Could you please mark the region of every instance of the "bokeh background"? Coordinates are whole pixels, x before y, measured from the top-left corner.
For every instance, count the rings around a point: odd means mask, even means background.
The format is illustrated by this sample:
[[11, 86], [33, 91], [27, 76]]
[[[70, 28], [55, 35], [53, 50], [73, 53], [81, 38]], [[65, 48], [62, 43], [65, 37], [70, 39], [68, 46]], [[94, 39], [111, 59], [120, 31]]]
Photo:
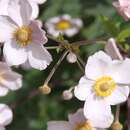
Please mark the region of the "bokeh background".
[[[56, 62], [59, 58], [61, 54], [54, 50], [49, 52], [51, 52], [54, 60], [52, 63], [47, 69], [43, 71], [39, 71], [34, 69], [28, 70], [24, 70], [20, 68], [13, 68], [17, 71], [22, 74], [24, 79], [23, 83], [23, 87], [19, 90], [15, 92], [10, 92], [6, 97], [0, 98], [1, 103], [6, 103], [10, 105], [13, 109], [14, 115], [14, 119], [12, 123], [7, 128], [7, 130], [46, 130], [46, 125], [47, 121], [52, 120], [67, 120], [68, 113], [75, 112], [79, 108], [83, 106], [83, 102], [81, 102], [74, 98], [72, 100], [66, 101], [62, 99], [62, 91], [77, 84], [80, 78], [83, 74], [76, 64], [69, 64], [65, 59], [60, 66], [54, 75], [49, 85], [52, 87], [52, 92], [50, 95], [36, 94], [35, 91], [38, 87], [42, 85], [45, 79], [50, 71], [53, 67]], [[112, 5], [112, 0], [47, 0], [46, 4], [40, 5], [40, 12], [39, 19], [41, 19], [44, 24], [48, 18], [64, 14], [68, 14], [75, 18], [80, 18], [83, 20], [84, 26], [78, 34], [71, 38], [65, 38], [71, 42], [83, 40], [88, 39], [93, 39], [101, 37], [109, 37], [109, 34], [105, 32], [100, 17], [102, 15], [108, 16], [117, 22], [118, 20], [122, 21], [122, 17], [118, 16], [116, 11]], [[101, 43], [93, 45], [87, 45], [80, 48], [80, 54], [83, 59], [86, 63], [87, 57], [97, 51], [104, 48]], [[126, 114], [126, 110], [123, 106], [121, 117], [122, 122], [125, 123], [124, 119]], [[53, 41], [49, 40], [46, 46], [53, 45], [58, 45]]]

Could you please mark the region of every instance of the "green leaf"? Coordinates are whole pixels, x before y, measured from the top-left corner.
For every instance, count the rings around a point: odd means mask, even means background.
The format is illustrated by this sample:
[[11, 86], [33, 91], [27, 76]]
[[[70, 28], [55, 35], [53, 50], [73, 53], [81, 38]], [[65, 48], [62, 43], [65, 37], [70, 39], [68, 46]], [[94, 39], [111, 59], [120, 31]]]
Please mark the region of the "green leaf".
[[115, 37], [117, 36], [120, 30], [119, 28], [114, 21], [113, 21], [109, 18], [105, 16], [101, 16], [100, 18], [101, 18], [102, 23], [105, 30], [106, 31], [112, 36]]
[[126, 29], [122, 31], [118, 34], [117, 38], [116, 38], [118, 42], [125, 42], [126, 38], [130, 37], [130, 28], [129, 28], [127, 29]]

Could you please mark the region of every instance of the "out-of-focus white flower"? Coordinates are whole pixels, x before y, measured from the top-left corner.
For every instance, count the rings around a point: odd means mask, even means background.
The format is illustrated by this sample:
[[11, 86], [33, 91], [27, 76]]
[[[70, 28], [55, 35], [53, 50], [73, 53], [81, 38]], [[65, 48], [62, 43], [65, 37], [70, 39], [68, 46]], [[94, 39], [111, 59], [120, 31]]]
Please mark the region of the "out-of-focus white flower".
[[[9, 15], [8, 11], [9, 13], [9, 10], [8, 9], [11, 3], [14, 2], [17, 4], [21, 4], [21, 1], [23, 0], [0, 0], [0, 15]], [[41, 4], [42, 4], [48, 0], [27, 0], [24, 2], [28, 1], [32, 9], [31, 19], [34, 19], [38, 17], [39, 13], [39, 9], [38, 5]]]
[[[83, 111], [84, 110], [80, 109], [76, 112], [77, 113], [71, 114], [68, 116], [69, 120], [70, 121], [50, 121], [48, 122], [48, 126], [47, 130], [106, 130], [101, 128], [96, 128], [95, 126], [95, 122], [91, 122], [85, 119], [84, 114], [83, 116]], [[102, 128], [103, 126], [103, 121], [102, 123]]]
[[70, 52], [67, 56], [67, 61], [70, 63], [75, 63], [77, 60], [77, 56], [72, 52]]
[[80, 79], [79, 83], [75, 88], [75, 89], [74, 93], [77, 98], [82, 101], [85, 101], [84, 109], [84, 113], [86, 117], [87, 118], [93, 122], [94, 121], [98, 121], [97, 125], [101, 127], [103, 122], [106, 127], [109, 127], [113, 121], [113, 116], [111, 112], [111, 108], [110, 105], [115, 105], [126, 101], [128, 97], [129, 93], [130, 90], [128, 86], [130, 83], [130, 76], [129, 78], [130, 70], [130, 59], [120, 60], [112, 60], [111, 57], [102, 51], [100, 51], [89, 57], [88, 60], [85, 70], [85, 76], [84, 76]]
[[121, 55], [119, 50], [116, 44], [116, 42], [114, 38], [110, 38], [105, 46], [105, 51], [106, 51], [108, 55], [112, 57], [112, 59], [123, 59], [122, 55]]
[[0, 104], [0, 130], [5, 130], [5, 126], [9, 125], [12, 121], [13, 117], [13, 115], [12, 111], [8, 106], [4, 104]]
[[22, 76], [19, 74], [13, 71], [8, 67], [6, 63], [0, 62], [0, 96], [4, 96], [10, 91], [8, 90], [12, 90], [13, 91], [18, 89], [22, 87]]
[[19, 65], [24, 63], [28, 60], [31, 67], [41, 70], [45, 69], [50, 63], [52, 60], [52, 58], [50, 54], [45, 48], [43, 45], [44, 44], [47, 42], [47, 38], [45, 35], [45, 31], [43, 31], [40, 27], [39, 23], [37, 21], [31, 20], [30, 21], [32, 12], [30, 4], [25, 0], [22, 0], [20, 5], [19, 5], [14, 2], [11, 3], [8, 10], [9, 10], [9, 16], [11, 17], [5, 16], [0, 16], [0, 42], [5, 42], [4, 45], [3, 51], [6, 62], [10, 65]]
[[62, 16], [50, 18], [46, 23], [45, 25], [47, 29], [48, 33], [55, 37], [59, 36], [60, 33], [64, 34], [69, 37], [71, 37], [78, 33], [81, 28], [83, 25], [82, 20], [78, 18], [73, 19], [70, 15], [62, 15]]
[[113, 2], [113, 5], [117, 10], [122, 17], [127, 21], [130, 19], [130, 0], [119, 0], [115, 2]]

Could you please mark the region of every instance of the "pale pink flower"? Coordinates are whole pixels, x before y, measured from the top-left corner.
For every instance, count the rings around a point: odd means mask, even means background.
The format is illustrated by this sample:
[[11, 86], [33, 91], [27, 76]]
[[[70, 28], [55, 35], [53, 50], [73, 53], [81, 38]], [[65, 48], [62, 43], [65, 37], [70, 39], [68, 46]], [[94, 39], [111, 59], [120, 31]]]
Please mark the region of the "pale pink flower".
[[0, 96], [4, 96], [8, 94], [6, 93], [8, 93], [10, 89], [12, 91], [17, 90], [22, 87], [22, 76], [19, 74], [13, 71], [8, 67], [6, 63], [0, 62]]
[[[74, 93], [77, 98], [82, 101], [85, 101], [84, 108], [84, 113], [86, 117], [87, 118], [92, 121], [97, 120], [104, 123], [106, 126], [110, 126], [113, 121], [113, 116], [111, 110], [111, 105], [116, 105], [122, 103], [126, 101], [129, 95], [130, 90], [129, 86], [130, 82], [130, 76], [129, 78], [130, 70], [130, 59], [127, 58], [123, 60], [114, 60], [108, 55], [104, 52], [100, 51], [89, 57], [85, 68], [85, 75], [80, 79], [79, 83], [75, 88]], [[98, 125], [102, 126], [102, 123], [98, 124]]]
[[[83, 111], [84, 110], [80, 109], [76, 112], [77, 113], [71, 114], [68, 116], [69, 120], [70, 121], [50, 121], [48, 122], [48, 126], [47, 130], [106, 130], [103, 128], [99, 128], [95, 127], [95, 122], [90, 122], [89, 120], [85, 119], [84, 114], [83, 116]], [[105, 122], [102, 122], [102, 127], [104, 127], [103, 123]], [[98, 120], [97, 121], [98, 123]]]
[[20, 5], [15, 2], [11, 2], [11, 3], [8, 9], [9, 11], [9, 16], [0, 16], [0, 42], [5, 42], [4, 45], [3, 52], [6, 62], [10, 65], [19, 65], [24, 63], [28, 60], [31, 67], [41, 70], [45, 69], [50, 63], [52, 60], [52, 58], [50, 54], [43, 45], [44, 44], [47, 42], [47, 38], [45, 35], [45, 31], [42, 30], [38, 22], [33, 20], [32, 22], [31, 19], [30, 21], [32, 12], [30, 4], [25, 0], [22, 0]]
[[77, 61], [77, 57], [76, 54], [75, 54], [72, 52], [70, 52], [67, 56], [67, 61], [70, 63], [75, 63]]
[[130, 0], [120, 0], [113, 2], [113, 5], [117, 10], [122, 17], [127, 21], [130, 19]]
[[0, 130], [5, 130], [5, 126], [9, 125], [12, 121], [13, 117], [13, 115], [12, 111], [8, 106], [4, 104], [0, 104]]
[[75, 35], [79, 32], [83, 25], [83, 23], [81, 19], [77, 18], [72, 18], [70, 15], [66, 14], [58, 17], [53, 17], [49, 19], [48, 20], [45, 25], [47, 29], [48, 33], [55, 37], [58, 37], [60, 33], [61, 33], [69, 37], [71, 37]]

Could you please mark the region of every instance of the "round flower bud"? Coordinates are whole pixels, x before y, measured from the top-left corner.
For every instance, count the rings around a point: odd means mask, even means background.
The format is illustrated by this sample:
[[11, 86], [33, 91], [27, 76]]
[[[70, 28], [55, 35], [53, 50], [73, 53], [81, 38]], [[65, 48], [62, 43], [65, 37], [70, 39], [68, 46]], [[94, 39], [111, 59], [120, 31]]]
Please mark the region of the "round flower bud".
[[75, 63], [77, 60], [77, 58], [75, 54], [71, 52], [67, 55], [67, 61], [70, 63]]
[[62, 96], [64, 100], [68, 100], [72, 99], [73, 95], [71, 91], [67, 90], [65, 90], [62, 95]]
[[112, 125], [112, 127], [111, 125], [112, 130], [123, 130], [123, 126], [119, 121], [115, 121]]
[[40, 86], [40, 91], [41, 93], [46, 95], [51, 93], [51, 88], [46, 84], [44, 84], [41, 88]]

